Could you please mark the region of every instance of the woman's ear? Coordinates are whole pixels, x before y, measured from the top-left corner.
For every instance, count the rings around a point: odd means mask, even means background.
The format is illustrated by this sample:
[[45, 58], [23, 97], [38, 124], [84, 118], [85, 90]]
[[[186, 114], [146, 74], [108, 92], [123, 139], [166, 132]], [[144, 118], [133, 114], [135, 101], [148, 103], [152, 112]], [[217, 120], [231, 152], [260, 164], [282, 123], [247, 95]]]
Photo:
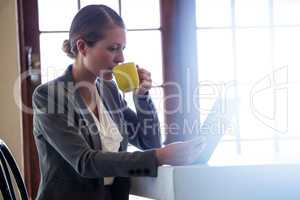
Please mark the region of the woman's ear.
[[82, 39], [78, 39], [76, 42], [76, 46], [77, 46], [78, 53], [82, 54], [84, 57], [86, 55], [87, 47], [87, 46], [86, 42]]

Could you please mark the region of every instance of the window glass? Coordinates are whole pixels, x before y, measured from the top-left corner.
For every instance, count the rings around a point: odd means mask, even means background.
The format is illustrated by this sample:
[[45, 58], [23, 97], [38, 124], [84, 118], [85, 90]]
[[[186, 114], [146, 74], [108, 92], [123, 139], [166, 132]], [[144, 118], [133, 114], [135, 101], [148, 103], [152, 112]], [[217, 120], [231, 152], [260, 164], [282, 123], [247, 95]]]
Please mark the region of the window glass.
[[[222, 143], [218, 146], [218, 150], [214, 156], [215, 160], [223, 158], [217, 156], [219, 151], [223, 152], [222, 146], [229, 141], [236, 145], [229, 147], [232, 151], [224, 151], [227, 157], [233, 157], [237, 154], [241, 154], [240, 159], [246, 162], [266, 161], [281, 157], [287, 158], [292, 157], [292, 148], [300, 143], [298, 120], [297, 119], [298, 103], [300, 99], [299, 91], [300, 87], [299, 70], [300, 60], [298, 54], [300, 50], [300, 19], [299, 15], [300, 1], [294, 0], [249, 0], [221, 1], [197, 0], [197, 11], [198, 60], [200, 83], [215, 85], [218, 91], [222, 91], [230, 98], [235, 99], [238, 117], [236, 121], [237, 127], [233, 134], [225, 135]], [[213, 87], [200, 87], [200, 107], [209, 106], [210, 102], [205, 97], [216, 93]], [[231, 80], [235, 83], [229, 90], [224, 89], [224, 83]], [[201, 122], [205, 119], [207, 112], [201, 110]], [[235, 21], [236, 27], [231, 27], [230, 21]]]
[[[236, 142], [234, 141], [230, 141], [232, 142], [222, 142], [218, 144], [209, 162], [210, 165], [219, 165], [217, 164], [224, 165], [229, 164], [236, 163], [236, 159], [239, 158], [237, 151]], [[225, 155], [227, 156], [224, 156]]]
[[235, 11], [236, 11], [235, 17], [236, 25], [239, 26], [265, 26], [269, 25], [270, 15], [269, 4], [269, 0], [236, 0], [235, 3], [236, 7]]
[[271, 46], [270, 39], [270, 29], [258, 29], [252, 28], [254, 29], [240, 29], [236, 31], [236, 50], [237, 72], [237, 81], [245, 83], [253, 83], [258, 81], [265, 76], [270, 73], [272, 69], [271, 62], [271, 54], [270, 50]]
[[271, 139], [270, 141], [246, 141], [241, 142], [241, 154], [244, 159], [243, 162], [250, 164], [257, 163], [265, 163], [269, 161], [273, 161], [275, 158], [274, 143]]
[[228, 81], [233, 80], [233, 62], [232, 39], [232, 31], [230, 30], [217, 29], [211, 30], [204, 29], [204, 30], [200, 29], [197, 34], [198, 38], [198, 57], [199, 75], [201, 82], [206, 80], [211, 81], [215, 83]]
[[220, 27], [231, 26], [231, 0], [196, 0], [196, 11], [197, 19], [196, 19], [198, 28], [199, 27]]
[[40, 45], [41, 63], [42, 83], [44, 83], [53, 79], [62, 74], [67, 67], [67, 66], [73, 62], [73, 60], [66, 55], [63, 51], [62, 49], [63, 41], [68, 38], [68, 34], [66, 33], [43, 33], [45, 34], [40, 34]]
[[160, 31], [127, 31], [127, 43], [126, 48], [124, 52], [125, 60], [129, 62], [136, 62], [139, 66], [144, 68], [151, 72], [153, 84], [156, 85], [162, 84], [162, 62], [161, 39], [161, 35]]
[[300, 1], [298, 0], [273, 0], [274, 10], [274, 24], [277, 25], [300, 25], [300, 11], [299, 13], [300, 7]]
[[39, 27], [40, 31], [68, 31], [70, 27], [73, 17], [76, 13], [78, 9], [77, 1], [71, 0], [63, 0], [65, 1], [57, 0], [53, 0], [49, 1], [45, 0], [40, 0], [38, 1], [39, 23]]
[[[276, 74], [274, 77], [274, 85], [281, 91], [286, 91], [288, 94], [280, 94], [282, 101], [287, 100], [287, 103], [281, 103], [282, 113], [288, 116], [285, 120], [289, 123], [286, 125], [289, 133], [281, 134], [280, 136], [285, 138], [288, 137], [300, 137], [300, 130], [297, 117], [298, 113], [298, 104], [300, 97], [299, 93], [300, 89], [300, 82], [299, 75], [300, 71], [299, 67], [300, 65], [300, 61], [298, 53], [300, 50], [300, 38], [298, 37], [300, 33], [300, 27], [284, 27], [280, 28], [275, 28], [274, 57], [274, 65], [280, 67], [280, 70], [277, 70]], [[282, 118], [279, 122], [283, 122]]]
[[299, 139], [296, 139], [292, 140], [284, 140], [280, 141], [280, 149], [279, 158], [284, 161], [288, 161], [293, 160], [299, 161], [300, 145], [300, 141]]
[[126, 23], [126, 27], [129, 29], [134, 29], [153, 28], [159, 28], [160, 26], [160, 12], [159, 5], [160, 1], [158, 0], [122, 0], [122, 16], [124, 20]]
[[117, 0], [81, 0], [81, 7], [82, 7], [93, 4], [102, 4], [108, 6], [114, 10], [118, 13], [119, 13], [119, 1]]

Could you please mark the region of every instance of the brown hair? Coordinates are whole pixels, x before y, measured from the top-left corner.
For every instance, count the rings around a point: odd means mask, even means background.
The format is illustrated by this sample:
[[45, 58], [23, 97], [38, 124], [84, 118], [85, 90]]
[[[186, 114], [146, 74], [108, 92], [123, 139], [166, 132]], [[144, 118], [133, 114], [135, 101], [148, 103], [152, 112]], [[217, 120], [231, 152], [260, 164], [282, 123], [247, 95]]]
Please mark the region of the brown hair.
[[125, 28], [124, 22], [120, 16], [112, 9], [104, 5], [89, 5], [81, 9], [80, 9], [73, 19], [70, 29], [69, 34], [69, 40], [65, 40], [63, 43], [63, 50], [69, 57], [74, 58], [77, 56], [78, 52], [76, 45], [77, 39], [82, 39], [86, 42], [89, 47], [91, 47], [98, 41], [104, 38], [104, 33], [107, 29], [116, 25], [122, 28]]

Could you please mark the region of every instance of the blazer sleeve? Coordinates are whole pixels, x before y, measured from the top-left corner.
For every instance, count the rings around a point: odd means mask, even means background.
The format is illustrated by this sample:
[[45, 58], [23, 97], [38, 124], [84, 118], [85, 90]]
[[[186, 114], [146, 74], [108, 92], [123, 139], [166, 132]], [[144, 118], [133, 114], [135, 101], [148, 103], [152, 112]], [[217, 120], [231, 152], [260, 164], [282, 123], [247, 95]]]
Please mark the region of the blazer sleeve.
[[38, 87], [33, 94], [34, 124], [34, 131], [39, 137], [43, 137], [76, 171], [79, 174], [84, 177], [93, 178], [115, 176], [123, 177], [136, 176], [157, 176], [157, 169], [158, 165], [154, 150], [150, 150], [142, 152], [135, 152], [131, 153], [127, 152], [103, 152], [100, 150], [95, 150], [91, 148], [80, 131], [78, 125], [72, 125], [68, 124], [68, 117], [66, 113], [59, 113], [57, 112], [49, 113], [47, 108], [55, 106], [54, 97], [48, 96], [46, 87]]
[[128, 107], [126, 102], [122, 97], [123, 104], [125, 105], [125, 109], [123, 110], [123, 114], [126, 122], [126, 126], [129, 142], [133, 145], [139, 148], [144, 150], [146, 149], [157, 148], [161, 147], [161, 141], [160, 126], [156, 110], [150, 96], [148, 92], [146, 94], [141, 96], [133, 95], [133, 98], [136, 109], [136, 113]]

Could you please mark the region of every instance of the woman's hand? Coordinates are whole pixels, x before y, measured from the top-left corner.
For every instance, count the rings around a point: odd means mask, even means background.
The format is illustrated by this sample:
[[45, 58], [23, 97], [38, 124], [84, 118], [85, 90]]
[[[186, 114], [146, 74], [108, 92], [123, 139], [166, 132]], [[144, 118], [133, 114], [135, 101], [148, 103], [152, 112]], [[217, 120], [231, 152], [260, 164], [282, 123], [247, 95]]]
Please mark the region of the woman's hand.
[[135, 90], [135, 94], [138, 95], [143, 95], [151, 89], [152, 85], [151, 73], [145, 69], [141, 68], [137, 65], [137, 69], [139, 77], [140, 84], [139, 88]]
[[170, 165], [186, 165], [194, 163], [200, 156], [202, 152], [204, 145], [204, 141], [202, 138], [198, 138], [189, 141], [183, 142], [178, 142], [169, 144], [162, 148], [156, 150], [156, 155], [160, 166], [165, 164]]

